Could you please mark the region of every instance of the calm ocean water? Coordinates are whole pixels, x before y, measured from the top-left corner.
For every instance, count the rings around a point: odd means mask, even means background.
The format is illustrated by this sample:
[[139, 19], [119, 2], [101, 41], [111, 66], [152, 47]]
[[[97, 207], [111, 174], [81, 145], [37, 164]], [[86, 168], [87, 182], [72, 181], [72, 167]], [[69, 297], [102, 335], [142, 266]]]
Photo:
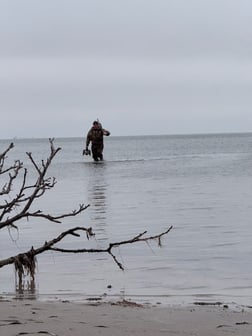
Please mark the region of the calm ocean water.
[[[142, 243], [118, 248], [116, 254], [125, 267], [124, 273], [119, 269], [110, 257], [102, 254], [92, 255], [65, 255], [54, 252], [47, 253], [38, 257], [38, 272], [36, 278], [37, 294], [41, 297], [71, 297], [77, 299], [94, 296], [107, 295], [107, 297], [130, 297], [167, 303], [186, 303], [201, 300], [220, 301], [252, 305], [252, 269], [251, 265], [252, 247], [252, 134], [221, 134], [215, 135], [154, 136], [138, 137], [111, 137], [105, 139], [104, 163], [94, 164], [90, 158], [81, 155], [85, 139], [79, 138], [55, 139], [55, 145], [62, 148], [52, 164], [49, 176], [55, 176], [58, 182], [53, 190], [49, 191], [43, 199], [39, 199], [34, 208], [42, 210], [46, 213], [58, 214], [77, 208], [80, 203], [90, 204], [89, 208], [81, 215], [65, 220], [60, 225], [37, 219], [22, 222], [18, 233], [14, 231], [2, 230], [0, 237], [0, 259], [27, 250], [32, 245], [37, 247], [71, 226], [92, 226], [96, 234], [95, 240], [87, 243], [85, 239], [69, 238], [60, 245], [69, 248], [81, 248], [93, 246], [104, 247], [110, 242], [128, 239], [145, 230], [151, 235], [161, 232], [173, 224], [173, 229], [163, 240], [163, 247], [159, 249], [155, 243], [146, 244]], [[49, 143], [47, 139], [17, 139], [8, 159], [21, 158], [28, 168], [32, 168], [25, 155], [26, 151], [32, 152], [37, 160], [45, 159], [49, 152]], [[14, 269], [10, 267], [0, 269], [0, 295], [15, 295]], [[6, 147], [9, 141], [0, 140], [0, 151]], [[35, 176], [34, 170], [30, 169], [30, 182]]]

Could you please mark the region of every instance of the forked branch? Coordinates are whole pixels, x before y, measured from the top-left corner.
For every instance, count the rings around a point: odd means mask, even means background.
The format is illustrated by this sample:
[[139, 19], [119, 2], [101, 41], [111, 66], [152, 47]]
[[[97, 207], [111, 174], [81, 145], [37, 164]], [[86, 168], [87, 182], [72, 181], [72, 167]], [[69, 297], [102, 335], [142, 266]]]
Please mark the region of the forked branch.
[[[54, 177], [46, 177], [49, 168], [55, 155], [60, 151], [60, 148], [55, 148], [53, 143], [54, 139], [49, 139], [50, 145], [50, 154], [46, 161], [42, 160], [40, 164], [35, 161], [31, 153], [27, 152], [28, 157], [36, 171], [37, 177], [33, 184], [27, 184], [27, 169], [23, 167], [23, 163], [17, 160], [12, 166], [5, 168], [5, 163], [6, 155], [14, 145], [10, 144], [8, 148], [0, 155], [0, 175], [8, 173], [8, 181], [0, 190], [0, 230], [5, 227], [11, 227], [18, 230], [17, 224], [20, 219], [25, 218], [27, 219], [39, 217], [55, 223], [60, 223], [63, 218], [76, 216], [86, 210], [89, 205], [80, 204], [78, 209], [73, 211], [55, 216], [51, 214], [46, 214], [40, 210], [31, 211], [31, 207], [37, 199], [43, 196], [46, 191], [52, 189], [55, 185], [56, 181]], [[24, 274], [29, 274], [33, 280], [36, 270], [36, 256], [47, 251], [52, 251], [64, 253], [105, 253], [109, 254], [120, 269], [124, 271], [124, 266], [119, 261], [114, 253], [115, 249], [120, 246], [142, 242], [156, 241], [159, 247], [161, 247], [161, 239], [171, 231], [172, 225], [166, 230], [159, 234], [149, 236], [145, 231], [129, 239], [111, 243], [105, 248], [84, 248], [66, 249], [58, 246], [57, 244], [62, 241], [68, 236], [81, 237], [84, 232], [87, 240], [95, 236], [93, 232], [92, 228], [79, 227], [75, 227], [65, 231], [53, 239], [36, 248], [32, 246], [30, 250], [10, 257], [6, 259], [0, 260], [0, 268], [14, 263], [19, 280], [21, 284]], [[22, 171], [23, 173], [18, 190], [15, 195], [11, 198], [12, 185]]]
[[86, 253], [106, 253], [112, 256], [113, 259], [120, 269], [124, 270], [122, 263], [120, 263], [116, 257], [113, 252], [114, 248], [124, 245], [141, 242], [157, 241], [159, 247], [161, 247], [161, 238], [165, 235], [169, 233], [172, 228], [172, 225], [166, 230], [159, 234], [151, 236], [145, 236], [147, 231], [143, 232], [134, 237], [130, 239], [108, 244], [110, 245], [106, 248], [96, 248], [67, 249], [56, 247], [56, 244], [63, 240], [67, 236], [72, 235], [76, 237], [81, 237], [81, 232], [85, 232], [87, 240], [95, 236], [91, 227], [90, 228], [80, 227], [76, 227], [63, 232], [58, 236], [50, 241], [46, 241], [43, 245], [35, 249], [33, 247], [28, 251], [6, 259], [0, 261], [0, 268], [10, 264], [14, 264], [17, 273], [20, 281], [25, 273], [30, 275], [33, 279], [35, 275], [36, 256], [50, 250], [63, 253], [71, 253], [75, 254]]
[[35, 203], [36, 199], [42, 197], [46, 191], [52, 189], [56, 183], [56, 179], [53, 177], [45, 177], [54, 157], [61, 149], [60, 147], [56, 148], [54, 146], [54, 139], [49, 139], [50, 147], [50, 154], [46, 161], [42, 160], [40, 164], [36, 162], [30, 152], [26, 153], [29, 159], [32, 163], [38, 175], [36, 181], [32, 184], [27, 184], [27, 170], [25, 167], [23, 170], [22, 182], [17, 193], [12, 197], [9, 195], [14, 181], [17, 177], [24, 165], [19, 161], [15, 161], [15, 164], [9, 169], [3, 169], [4, 162], [7, 154], [14, 145], [10, 144], [8, 148], [0, 155], [0, 174], [4, 174], [11, 169], [12, 173], [9, 173], [9, 180], [3, 187], [0, 196], [8, 195], [9, 196], [0, 203], [0, 228], [9, 227], [17, 228], [16, 224], [20, 219], [24, 218], [28, 219], [34, 217], [39, 217], [59, 224], [64, 217], [72, 217], [77, 215], [86, 209], [88, 205], [81, 204], [77, 210], [76, 209], [71, 212], [65, 213], [58, 216], [55, 216], [51, 214], [46, 214], [40, 210], [30, 211], [31, 205]]

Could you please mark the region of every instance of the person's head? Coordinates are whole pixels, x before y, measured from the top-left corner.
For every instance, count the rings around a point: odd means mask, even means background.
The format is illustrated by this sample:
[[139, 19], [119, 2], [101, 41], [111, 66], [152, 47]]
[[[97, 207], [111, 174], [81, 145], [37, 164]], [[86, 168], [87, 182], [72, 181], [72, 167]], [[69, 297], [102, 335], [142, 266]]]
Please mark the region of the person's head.
[[95, 128], [99, 128], [100, 126], [100, 125], [98, 121], [94, 121], [93, 124], [94, 129]]

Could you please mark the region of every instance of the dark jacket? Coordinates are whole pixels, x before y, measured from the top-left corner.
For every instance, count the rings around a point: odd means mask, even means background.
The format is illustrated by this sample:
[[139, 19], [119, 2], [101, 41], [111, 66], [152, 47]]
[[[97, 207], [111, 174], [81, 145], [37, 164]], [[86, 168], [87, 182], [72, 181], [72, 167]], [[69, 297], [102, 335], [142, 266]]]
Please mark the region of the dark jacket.
[[88, 132], [86, 140], [86, 147], [88, 147], [90, 142], [92, 143], [92, 146], [99, 146], [103, 145], [103, 136], [109, 136], [110, 134], [110, 132], [106, 130], [101, 127], [98, 128], [92, 127]]

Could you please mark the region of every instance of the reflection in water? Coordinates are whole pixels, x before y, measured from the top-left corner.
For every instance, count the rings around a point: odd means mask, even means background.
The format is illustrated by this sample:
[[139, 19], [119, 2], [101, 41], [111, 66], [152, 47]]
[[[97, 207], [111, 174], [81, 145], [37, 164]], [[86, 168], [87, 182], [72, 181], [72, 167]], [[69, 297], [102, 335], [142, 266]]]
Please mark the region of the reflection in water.
[[15, 281], [16, 294], [16, 298], [21, 299], [27, 299], [27, 298], [31, 299], [35, 299], [37, 294], [36, 289], [35, 277], [30, 276], [28, 275], [24, 275], [21, 280], [21, 278], [16, 274]]
[[91, 221], [93, 225], [96, 229], [95, 230], [101, 234], [105, 235], [106, 231], [107, 221], [107, 199], [106, 201], [107, 185], [105, 175], [105, 166], [104, 162], [99, 164], [94, 164], [92, 167], [92, 173], [91, 171], [88, 187], [88, 194], [89, 202], [91, 206]]

